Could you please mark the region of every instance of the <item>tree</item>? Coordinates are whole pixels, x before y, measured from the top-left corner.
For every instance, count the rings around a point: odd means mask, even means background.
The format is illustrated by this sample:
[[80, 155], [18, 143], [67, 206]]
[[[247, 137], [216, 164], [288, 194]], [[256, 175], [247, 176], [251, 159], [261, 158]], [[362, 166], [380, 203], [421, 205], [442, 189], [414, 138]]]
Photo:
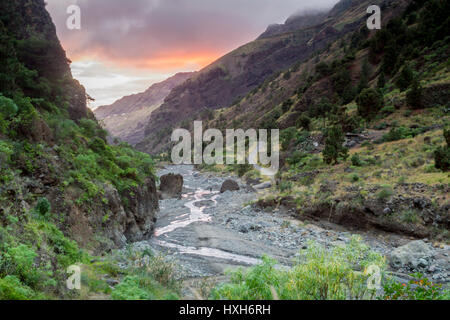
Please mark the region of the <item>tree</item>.
[[436, 150], [434, 155], [435, 157], [435, 164], [436, 168], [440, 169], [445, 172], [450, 171], [450, 129], [444, 129], [444, 135], [447, 145], [442, 147], [440, 147]]
[[386, 83], [385, 77], [385, 73], [383, 72], [381, 72], [379, 76], [377, 84], [377, 88], [382, 89], [385, 87]]
[[396, 81], [396, 85], [401, 91], [405, 91], [412, 83], [414, 79], [414, 73], [408, 64], [401, 71]]
[[368, 120], [372, 119], [378, 113], [381, 108], [383, 104], [383, 96], [379, 91], [372, 88], [364, 89], [361, 93], [356, 100], [358, 108], [358, 112], [360, 116]]
[[357, 90], [358, 94], [362, 92], [361, 91], [367, 88], [368, 88], [368, 84], [370, 75], [370, 66], [367, 59], [364, 59], [364, 61], [362, 67], [360, 76], [360, 80], [358, 84]]
[[413, 107], [414, 109], [418, 109], [422, 108], [423, 105], [422, 100], [423, 89], [419, 81], [415, 78], [411, 86], [406, 95], [406, 100], [409, 106]]
[[325, 144], [325, 148], [323, 152], [323, 156], [324, 160], [327, 164], [337, 164], [339, 157], [346, 159], [348, 158], [348, 148], [343, 146], [345, 139], [343, 131], [341, 125], [335, 125], [328, 128], [326, 134]]

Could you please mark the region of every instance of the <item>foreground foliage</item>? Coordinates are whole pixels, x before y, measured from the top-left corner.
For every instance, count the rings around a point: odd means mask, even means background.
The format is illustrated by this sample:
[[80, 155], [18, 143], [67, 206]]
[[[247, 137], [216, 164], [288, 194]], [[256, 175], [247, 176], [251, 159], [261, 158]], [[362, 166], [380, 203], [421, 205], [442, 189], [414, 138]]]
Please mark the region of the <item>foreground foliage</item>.
[[368, 289], [367, 283], [370, 275], [366, 272], [369, 266], [377, 266], [383, 272], [385, 265], [384, 257], [370, 250], [368, 246], [364, 245], [359, 238], [354, 237], [348, 245], [327, 249], [317, 243], [310, 243], [307, 250], [302, 251], [298, 262], [290, 270], [284, 270], [276, 266], [276, 261], [266, 257], [263, 260], [262, 264], [251, 268], [247, 271], [240, 270], [232, 274], [230, 283], [221, 285], [212, 292], [212, 299], [245, 300], [275, 299], [290, 300], [334, 300], [357, 299], [369, 299], [375, 296], [376, 291]]

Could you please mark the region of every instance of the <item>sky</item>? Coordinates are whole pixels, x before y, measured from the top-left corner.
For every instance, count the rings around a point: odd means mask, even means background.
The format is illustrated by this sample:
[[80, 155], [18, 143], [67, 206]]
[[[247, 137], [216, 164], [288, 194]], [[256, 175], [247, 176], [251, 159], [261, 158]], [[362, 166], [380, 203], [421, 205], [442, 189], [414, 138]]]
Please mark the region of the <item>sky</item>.
[[[89, 95], [97, 100], [90, 105], [92, 109], [101, 105], [110, 104], [123, 96], [145, 91], [151, 84], [162, 81], [178, 72], [197, 71], [234, 49], [258, 37], [270, 24], [283, 22], [294, 13], [316, 8], [329, 8], [339, 0], [140, 0], [46, 0], [48, 9], [56, 26], [58, 36], [72, 64], [72, 73], [86, 88]], [[68, 6], [77, 4], [81, 10], [81, 30], [71, 30], [65, 25], [70, 15], [67, 11]]]

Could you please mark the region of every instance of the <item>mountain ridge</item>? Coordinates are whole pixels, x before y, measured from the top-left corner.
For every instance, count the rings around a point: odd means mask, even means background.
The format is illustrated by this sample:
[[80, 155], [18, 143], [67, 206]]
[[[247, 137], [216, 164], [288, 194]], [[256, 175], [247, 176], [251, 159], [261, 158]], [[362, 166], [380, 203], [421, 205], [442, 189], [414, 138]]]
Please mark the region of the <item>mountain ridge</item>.
[[180, 72], [165, 80], [152, 85], [143, 92], [123, 97], [114, 102], [113, 104], [99, 107], [93, 111], [95, 116], [102, 124], [105, 129], [110, 133], [113, 138], [117, 138], [133, 145], [141, 141], [144, 136], [145, 124], [152, 112], [158, 108], [173, 88], [183, 83], [191, 77], [195, 75], [195, 72]]

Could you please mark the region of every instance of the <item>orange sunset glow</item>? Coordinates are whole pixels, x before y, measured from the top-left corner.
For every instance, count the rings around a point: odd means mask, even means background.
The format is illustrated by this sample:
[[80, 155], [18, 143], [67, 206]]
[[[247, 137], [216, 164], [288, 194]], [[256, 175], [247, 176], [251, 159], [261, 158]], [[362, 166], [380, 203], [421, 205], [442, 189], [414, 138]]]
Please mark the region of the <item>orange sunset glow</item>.
[[[234, 49], [256, 38], [272, 23], [282, 23], [294, 12], [308, 8], [308, 1], [302, 0], [230, 0], [225, 2], [206, 0], [129, 0], [47, 0], [47, 8], [56, 26], [57, 33], [62, 44], [72, 62], [72, 74], [85, 86], [87, 91], [96, 101], [90, 104], [92, 108], [112, 103], [123, 96], [145, 91], [152, 84], [164, 80], [178, 72], [197, 71]], [[81, 30], [69, 30], [65, 24], [68, 18], [67, 7], [73, 4], [79, 5], [81, 13]], [[314, 6], [328, 6], [335, 0], [317, 0]]]

